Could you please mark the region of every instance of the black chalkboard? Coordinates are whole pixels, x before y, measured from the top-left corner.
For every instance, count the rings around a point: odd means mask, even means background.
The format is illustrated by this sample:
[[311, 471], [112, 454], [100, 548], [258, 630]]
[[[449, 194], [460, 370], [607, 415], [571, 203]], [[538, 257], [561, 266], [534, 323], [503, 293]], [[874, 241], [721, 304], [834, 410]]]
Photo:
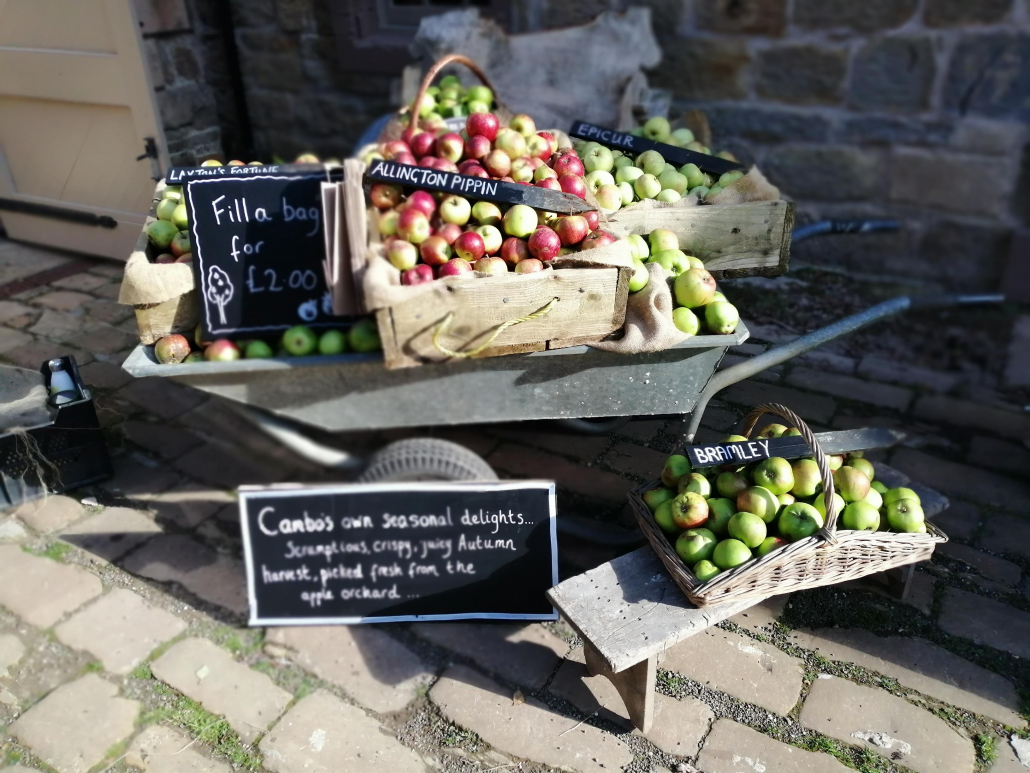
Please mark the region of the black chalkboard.
[[510, 482], [361, 484], [311, 487], [241, 487], [240, 510], [246, 562], [251, 625], [343, 624], [419, 620], [489, 619], [554, 620], [558, 615], [544, 594], [557, 582], [554, 482], [514, 481]]
[[[328, 179], [325, 169], [308, 172], [190, 179], [185, 186], [190, 219], [194, 272], [198, 289], [203, 331], [208, 338], [248, 338], [302, 324], [315, 327], [338, 325], [341, 319], [332, 315], [332, 298], [326, 284], [321, 184]], [[214, 169], [243, 169], [247, 167], [223, 167]]]
[[715, 156], [655, 141], [580, 121], [576, 121], [569, 132], [570, 136], [595, 141], [607, 146], [631, 150], [638, 154], [648, 150], [657, 150], [666, 161], [678, 166], [693, 163], [706, 172], [719, 176], [727, 172], [746, 169], [742, 164]]
[[693, 467], [707, 467], [721, 464], [737, 462], [744, 464], [772, 457], [778, 457], [789, 459], [811, 456], [812, 452], [806, 441], [802, 437], [794, 435], [771, 438], [758, 438], [748, 441], [723, 442], [689, 446], [685, 447], [685, 453]]

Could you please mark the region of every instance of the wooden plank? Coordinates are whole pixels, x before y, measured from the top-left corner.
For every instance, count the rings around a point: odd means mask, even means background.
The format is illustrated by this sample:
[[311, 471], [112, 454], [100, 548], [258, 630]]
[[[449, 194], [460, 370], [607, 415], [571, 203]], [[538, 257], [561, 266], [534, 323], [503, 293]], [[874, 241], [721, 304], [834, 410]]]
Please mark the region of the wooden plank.
[[612, 671], [622, 671], [762, 601], [754, 598], [720, 604], [700, 609], [691, 604], [666, 573], [658, 558], [648, 545], [588, 572], [560, 583], [548, 592], [548, 597], [583, 638], [592, 643]]
[[658, 655], [652, 655], [648, 659], [620, 672], [612, 671], [601, 655], [589, 641], [585, 641], [583, 648], [588, 673], [592, 676], [602, 675], [609, 680], [621, 696], [632, 724], [643, 733], [649, 732], [652, 726], [655, 714], [655, 695]]

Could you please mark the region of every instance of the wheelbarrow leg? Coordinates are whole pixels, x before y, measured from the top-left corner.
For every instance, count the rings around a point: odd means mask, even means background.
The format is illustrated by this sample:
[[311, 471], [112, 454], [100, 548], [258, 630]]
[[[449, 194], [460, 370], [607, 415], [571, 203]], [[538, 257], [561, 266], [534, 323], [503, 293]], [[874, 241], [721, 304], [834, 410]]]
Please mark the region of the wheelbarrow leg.
[[658, 655], [656, 654], [620, 672], [612, 671], [602, 656], [589, 641], [584, 641], [584, 652], [588, 674], [592, 676], [603, 676], [610, 681], [622, 697], [632, 724], [643, 733], [649, 732], [653, 723]]
[[888, 592], [893, 597], [900, 600], [906, 599], [909, 593], [915, 572], [915, 564], [908, 565], [888, 570], [883, 574], [886, 578], [888, 586]]

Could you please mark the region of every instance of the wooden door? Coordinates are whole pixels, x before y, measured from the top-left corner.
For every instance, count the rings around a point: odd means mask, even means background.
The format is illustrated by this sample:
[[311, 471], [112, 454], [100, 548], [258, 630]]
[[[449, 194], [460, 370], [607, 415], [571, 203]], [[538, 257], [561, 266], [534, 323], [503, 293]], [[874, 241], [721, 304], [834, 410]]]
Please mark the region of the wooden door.
[[162, 169], [167, 168], [167, 156], [132, 0], [0, 0], [0, 217], [10, 237], [89, 254], [127, 260], [150, 208], [154, 187], [152, 158], [137, 158], [145, 153], [149, 137]]

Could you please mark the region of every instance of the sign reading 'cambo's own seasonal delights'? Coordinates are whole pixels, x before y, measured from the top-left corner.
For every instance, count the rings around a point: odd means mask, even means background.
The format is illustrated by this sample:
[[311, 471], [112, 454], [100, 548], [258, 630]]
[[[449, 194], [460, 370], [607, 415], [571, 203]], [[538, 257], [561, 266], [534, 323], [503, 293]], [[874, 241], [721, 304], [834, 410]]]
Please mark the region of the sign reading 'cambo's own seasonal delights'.
[[339, 624], [417, 620], [490, 619], [553, 620], [558, 616], [544, 594], [557, 582], [557, 562], [554, 482], [520, 481], [515, 482], [362, 484], [314, 487], [241, 487], [240, 506], [245, 552], [251, 625]]

